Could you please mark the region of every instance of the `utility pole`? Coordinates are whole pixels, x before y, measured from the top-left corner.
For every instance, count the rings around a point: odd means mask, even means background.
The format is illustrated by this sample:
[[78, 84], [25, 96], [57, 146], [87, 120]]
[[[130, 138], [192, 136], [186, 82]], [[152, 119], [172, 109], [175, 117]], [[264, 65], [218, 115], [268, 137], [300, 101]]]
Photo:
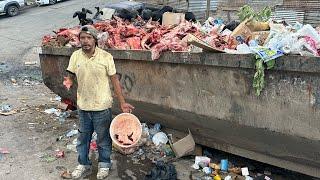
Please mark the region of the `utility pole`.
[[206, 19], [208, 19], [210, 15], [210, 1], [212, 0], [207, 0], [207, 4], [206, 13]]

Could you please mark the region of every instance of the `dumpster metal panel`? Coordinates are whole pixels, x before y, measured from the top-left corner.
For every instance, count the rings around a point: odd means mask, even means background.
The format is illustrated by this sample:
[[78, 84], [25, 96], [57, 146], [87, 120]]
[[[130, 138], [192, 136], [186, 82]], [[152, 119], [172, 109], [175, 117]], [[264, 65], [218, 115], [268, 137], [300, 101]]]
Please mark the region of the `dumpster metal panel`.
[[[255, 97], [252, 85], [252, 80], [254, 73], [254, 55], [235, 55], [219, 53], [163, 53], [160, 59], [156, 61], [151, 61], [151, 53], [147, 51], [136, 51], [108, 50], [114, 57], [117, 69], [126, 99], [136, 107], [134, 114], [144, 121], [154, 123], [158, 122], [167, 127], [180, 131], [185, 131], [189, 128], [194, 136], [197, 143], [212, 147], [242, 156], [310, 175], [320, 178], [320, 58], [295, 56], [285, 56], [277, 59], [275, 69], [266, 72], [266, 87], [260, 97]], [[63, 98], [74, 98], [76, 86], [70, 91], [65, 90], [62, 83], [70, 56], [75, 49], [65, 48], [43, 48], [40, 57], [41, 66], [44, 83], [54, 92], [58, 94]], [[116, 103], [114, 107], [115, 112], [120, 112]]]

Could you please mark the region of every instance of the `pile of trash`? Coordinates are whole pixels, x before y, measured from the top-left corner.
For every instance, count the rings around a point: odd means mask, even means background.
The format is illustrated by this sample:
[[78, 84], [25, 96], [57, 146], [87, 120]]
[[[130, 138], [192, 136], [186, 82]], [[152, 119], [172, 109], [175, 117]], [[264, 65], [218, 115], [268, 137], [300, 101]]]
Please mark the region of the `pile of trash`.
[[70, 100], [66, 99], [62, 100], [63, 99], [59, 96], [55, 96], [54, 98], [50, 98], [50, 101], [53, 102], [59, 102], [59, 103], [56, 108], [45, 109], [44, 112], [45, 113], [50, 115], [55, 119], [56, 119], [61, 123], [59, 124], [63, 124], [66, 120], [69, 117], [77, 114], [77, 111], [74, 111], [75, 109], [72, 102]]
[[191, 167], [203, 173], [200, 179], [217, 180], [223, 180], [221, 179], [228, 180], [271, 180], [271, 178], [267, 175], [271, 174], [267, 171], [266, 174], [254, 174], [249, 172], [249, 168], [247, 167], [236, 167], [232, 165], [233, 164], [228, 161], [228, 159], [223, 159], [218, 163], [213, 163], [211, 159], [209, 157], [203, 156], [196, 156], [194, 165]]
[[[111, 19], [98, 21], [92, 24], [100, 33], [98, 37], [100, 47], [106, 49], [110, 48], [115, 49], [128, 50], [132, 49], [137, 50], [150, 50], [153, 54], [153, 59], [158, 59], [162, 51], [190, 51], [187, 35], [192, 34], [211, 47], [229, 53], [235, 53], [239, 54], [254, 53], [258, 55], [265, 61], [271, 60], [285, 54], [294, 54], [320, 56], [320, 48], [319, 46], [320, 42], [319, 28], [315, 29], [310, 25], [303, 25], [299, 23], [291, 25], [284, 22], [276, 22], [271, 19], [271, 11], [267, 7], [260, 12], [255, 12], [247, 6], [240, 8], [239, 17], [241, 21], [232, 21], [226, 24], [220, 19], [210, 18], [202, 24], [184, 20], [169, 25], [155, 21], [150, 20], [146, 21], [140, 16], [130, 21], [126, 19], [115, 16]], [[79, 47], [80, 43], [78, 37], [80, 26], [70, 28], [64, 28], [54, 31], [55, 35], [48, 35], [43, 38], [42, 46], [53, 46], [57, 47], [66, 46]], [[167, 12], [161, 15], [164, 16], [169, 13], [173, 16], [181, 14]], [[243, 11], [250, 11], [251, 13], [243, 15]], [[167, 21], [166, 18], [162, 18], [162, 22]]]
[[[152, 53], [152, 59], [154, 60], [159, 58], [161, 52], [168, 51], [189, 51], [188, 41], [185, 37], [189, 34], [197, 35], [195, 36], [202, 38], [208, 37], [201, 34], [198, 27], [190, 22], [184, 22], [174, 26], [163, 26], [158, 22], [150, 20], [146, 22], [140, 18], [135, 19], [133, 22], [126, 21], [115, 16], [112, 20], [107, 20], [94, 23], [93, 26], [100, 32], [98, 36], [98, 47], [105, 49], [134, 50], [150, 50]], [[43, 38], [42, 45], [47, 46], [60, 47], [64, 46], [73, 47], [80, 47], [80, 43], [78, 37], [80, 26], [68, 29], [64, 28], [55, 32], [56, 35], [48, 35]], [[220, 44], [225, 44], [225, 42], [221, 42], [217, 48], [224, 49], [220, 47]], [[223, 39], [217, 39], [220, 41]]]
[[152, 162], [156, 162], [158, 160], [167, 156], [173, 156], [174, 154], [172, 150], [168, 144], [169, 142], [169, 137], [165, 133], [161, 131], [161, 126], [160, 124], [156, 124], [152, 127], [154, 128], [150, 128], [144, 123], [141, 124], [142, 128], [142, 132], [141, 137], [136, 145], [132, 147], [128, 148], [122, 148], [113, 143], [114, 149], [123, 154], [128, 155], [130, 156], [135, 163], [138, 163], [141, 159], [142, 161], [147, 158], [151, 160]]

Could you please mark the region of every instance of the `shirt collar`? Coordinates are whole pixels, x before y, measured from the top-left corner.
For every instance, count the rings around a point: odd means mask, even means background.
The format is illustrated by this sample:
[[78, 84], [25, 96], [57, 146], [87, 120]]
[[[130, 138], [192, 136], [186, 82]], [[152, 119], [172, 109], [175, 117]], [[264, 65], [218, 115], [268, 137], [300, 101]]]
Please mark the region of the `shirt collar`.
[[[99, 49], [98, 47], [95, 47], [95, 51], [91, 58], [93, 58], [97, 56]], [[81, 50], [83, 55], [87, 57], [87, 55], [82, 51], [84, 50]]]

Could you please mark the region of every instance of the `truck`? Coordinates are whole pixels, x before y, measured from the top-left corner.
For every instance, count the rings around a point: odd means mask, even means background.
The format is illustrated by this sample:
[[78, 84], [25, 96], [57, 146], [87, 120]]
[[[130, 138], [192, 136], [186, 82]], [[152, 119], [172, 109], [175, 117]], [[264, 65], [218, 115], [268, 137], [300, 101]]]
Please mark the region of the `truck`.
[[56, 2], [64, 1], [62, 0], [36, 0], [36, 4], [39, 6], [44, 5], [52, 5], [58, 3]]
[[[190, 129], [196, 143], [244, 157], [316, 177], [320, 177], [320, 58], [291, 55], [284, 56], [277, 59], [275, 68], [267, 72], [265, 77], [267, 84], [263, 92], [259, 97], [255, 95], [252, 85], [253, 78], [255, 71], [255, 57], [249, 54], [241, 55], [207, 52], [196, 53], [186, 52], [164, 52], [157, 61], [151, 60], [151, 52], [143, 50], [122, 50], [106, 49], [114, 58], [121, 85], [125, 96], [129, 103], [133, 104], [136, 108], [133, 113], [138, 116], [140, 120], [153, 124], [158, 123], [162, 124], [167, 132], [178, 138], [183, 137]], [[65, 99], [76, 101], [76, 85], [68, 92], [62, 84], [71, 55], [77, 48], [68, 48], [42, 47], [40, 58], [41, 68], [44, 84], [55, 93]], [[113, 109], [115, 114], [120, 113], [116, 100]]]
[[9, 16], [11, 16], [9, 17], [15, 16], [19, 14], [19, 10], [23, 7], [25, 6], [25, 1], [23, 0], [1, 0], [0, 3], [0, 14], [4, 13]]

